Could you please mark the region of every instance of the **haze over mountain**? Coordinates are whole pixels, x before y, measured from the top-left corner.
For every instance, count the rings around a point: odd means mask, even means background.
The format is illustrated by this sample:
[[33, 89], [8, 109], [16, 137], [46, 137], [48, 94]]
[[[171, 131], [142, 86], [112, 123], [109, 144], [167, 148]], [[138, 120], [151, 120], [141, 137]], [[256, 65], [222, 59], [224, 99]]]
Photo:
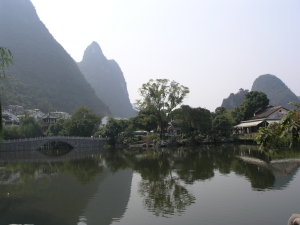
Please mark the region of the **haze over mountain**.
[[128, 118], [136, 116], [136, 111], [133, 109], [129, 99], [126, 82], [122, 72], [119, 66], [115, 60], [107, 60], [102, 51], [98, 43], [94, 42], [86, 48], [82, 61], [78, 64], [81, 71], [84, 75], [87, 81], [89, 82], [96, 92], [96, 95], [104, 101], [110, 108], [110, 110], [114, 116], [119, 117]]
[[270, 105], [277, 106], [281, 105], [282, 106], [288, 109], [292, 109], [294, 107], [287, 103], [290, 102], [296, 102], [300, 103], [299, 98], [278, 78], [274, 75], [269, 74], [265, 74], [258, 77], [254, 82], [252, 86], [251, 91], [260, 91], [266, 93], [270, 101]]
[[224, 98], [221, 106], [226, 108], [227, 110], [231, 110], [236, 107], [240, 105], [241, 105], [245, 98], [245, 94], [249, 92], [249, 90], [245, 90], [241, 88], [236, 94], [232, 93], [230, 94], [228, 98], [225, 99]]
[[109, 108], [96, 96], [95, 92], [91, 86], [85, 79], [78, 67], [76, 63], [58, 42], [53, 37], [37, 15], [36, 11], [30, 0], [0, 0], [0, 45], [9, 48], [13, 55], [14, 65], [9, 67], [7, 74], [16, 80], [5, 84], [6, 88], [5, 98], [2, 98], [3, 105], [14, 104], [21, 105], [27, 108], [39, 108], [45, 112], [52, 110], [65, 111], [71, 113], [77, 108], [83, 105], [87, 106], [93, 109], [95, 113], [106, 115], [110, 114]]
[[[253, 83], [251, 91], [257, 91], [264, 92], [270, 100], [270, 105], [277, 106], [282, 106], [288, 109], [294, 109], [288, 102], [299, 102], [300, 104], [300, 99], [278, 78], [274, 75], [269, 74], [265, 74], [258, 77]], [[222, 106], [231, 111], [233, 108], [238, 106], [244, 101], [245, 95], [249, 91], [247, 90], [241, 90], [235, 94], [231, 93], [229, 97], [223, 100], [221, 107]]]

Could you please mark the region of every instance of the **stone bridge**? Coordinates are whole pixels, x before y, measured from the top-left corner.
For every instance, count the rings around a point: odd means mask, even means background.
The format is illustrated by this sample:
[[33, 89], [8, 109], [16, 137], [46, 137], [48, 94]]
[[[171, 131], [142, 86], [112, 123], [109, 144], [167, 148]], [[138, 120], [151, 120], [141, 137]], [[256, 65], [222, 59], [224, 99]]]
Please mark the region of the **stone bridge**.
[[10, 140], [6, 140], [1, 143], [0, 144], [0, 151], [9, 151], [30, 150], [36, 150], [40, 148], [40, 146], [46, 145], [55, 142], [60, 142], [65, 143], [69, 145], [74, 148], [89, 148], [102, 147], [108, 143], [108, 139], [104, 138], [84, 137], [78, 137], [58, 136], [53, 136], [49, 137], [42, 137], [34, 138], [22, 139]]

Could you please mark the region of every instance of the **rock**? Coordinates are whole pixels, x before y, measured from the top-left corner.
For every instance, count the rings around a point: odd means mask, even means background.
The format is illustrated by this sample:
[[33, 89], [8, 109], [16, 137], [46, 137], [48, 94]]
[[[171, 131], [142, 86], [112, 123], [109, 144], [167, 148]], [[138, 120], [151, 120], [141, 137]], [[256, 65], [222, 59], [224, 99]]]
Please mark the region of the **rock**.
[[289, 218], [288, 222], [288, 225], [300, 225], [300, 214], [291, 214], [293, 215]]

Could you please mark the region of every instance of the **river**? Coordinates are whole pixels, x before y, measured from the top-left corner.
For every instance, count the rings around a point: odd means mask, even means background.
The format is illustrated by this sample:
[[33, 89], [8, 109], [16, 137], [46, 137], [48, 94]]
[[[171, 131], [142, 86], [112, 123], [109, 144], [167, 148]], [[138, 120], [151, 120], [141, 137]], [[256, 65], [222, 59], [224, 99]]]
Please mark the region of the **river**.
[[221, 145], [217, 146], [186, 147], [170, 149], [123, 149], [119, 150], [111, 149], [76, 149], [69, 152], [64, 151], [42, 152], [34, 151], [0, 152], [0, 225], [20, 224], [41, 225], [119, 225], [145, 225], [220, 224], [250, 224], [266, 224], [279, 225], [286, 224], [292, 213], [300, 213], [299, 203], [300, 199], [300, 151], [288, 149], [279, 154], [266, 154], [258, 150], [257, 146], [247, 145]]

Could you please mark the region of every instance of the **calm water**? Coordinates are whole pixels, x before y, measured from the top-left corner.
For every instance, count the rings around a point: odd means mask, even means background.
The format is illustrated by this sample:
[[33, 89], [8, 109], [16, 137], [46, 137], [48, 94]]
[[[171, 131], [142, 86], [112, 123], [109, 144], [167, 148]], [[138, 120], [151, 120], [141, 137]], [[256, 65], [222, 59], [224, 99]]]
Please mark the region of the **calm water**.
[[[255, 146], [229, 146], [167, 149], [157, 150], [97, 150], [87, 149], [68, 152], [12, 152], [0, 153], [0, 224], [69, 225], [105, 225], [112, 224], [117, 225], [176, 224], [234, 224], [276, 224], [280, 225], [285, 224], [292, 213], [300, 213], [300, 152], [290, 150], [282, 155], [267, 155], [256, 150]], [[286, 157], [290, 160], [283, 161]]]

